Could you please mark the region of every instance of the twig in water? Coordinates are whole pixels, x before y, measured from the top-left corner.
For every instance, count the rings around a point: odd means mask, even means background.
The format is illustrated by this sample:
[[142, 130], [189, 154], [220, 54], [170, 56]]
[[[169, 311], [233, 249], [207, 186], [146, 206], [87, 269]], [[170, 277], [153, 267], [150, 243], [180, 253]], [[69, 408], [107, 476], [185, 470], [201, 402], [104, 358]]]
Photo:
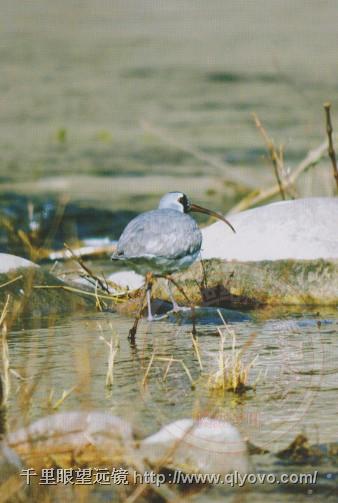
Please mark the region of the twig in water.
[[331, 118], [331, 104], [330, 102], [326, 102], [325, 104], [324, 102], [324, 107], [326, 115], [326, 130], [328, 138], [328, 153], [331, 160], [333, 171], [333, 175], [335, 179], [338, 190], [338, 172], [336, 155], [333, 143], [333, 139], [332, 136], [333, 130]]

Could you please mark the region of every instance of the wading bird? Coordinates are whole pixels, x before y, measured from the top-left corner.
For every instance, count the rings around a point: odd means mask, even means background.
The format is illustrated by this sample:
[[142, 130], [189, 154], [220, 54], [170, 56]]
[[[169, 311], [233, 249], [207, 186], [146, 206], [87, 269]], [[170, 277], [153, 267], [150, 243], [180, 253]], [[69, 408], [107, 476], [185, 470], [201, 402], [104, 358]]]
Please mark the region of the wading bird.
[[[215, 217], [224, 222], [235, 232], [233, 226], [221, 214], [191, 203], [187, 196], [180, 192], [169, 192], [161, 198], [158, 209], [142, 213], [129, 222], [119, 239], [116, 250], [112, 256], [112, 260], [117, 260], [125, 262], [135, 271], [146, 276], [150, 274], [167, 277], [171, 273], [187, 269], [196, 259], [201, 249], [202, 241], [202, 234], [196, 222], [188, 213], [193, 212], [199, 212]], [[153, 320], [151, 309], [151, 289], [148, 285], [152, 282], [147, 280], [147, 287], [148, 320]], [[167, 281], [168, 292], [173, 306], [173, 312], [181, 309], [177, 304], [172, 296], [170, 278]]]

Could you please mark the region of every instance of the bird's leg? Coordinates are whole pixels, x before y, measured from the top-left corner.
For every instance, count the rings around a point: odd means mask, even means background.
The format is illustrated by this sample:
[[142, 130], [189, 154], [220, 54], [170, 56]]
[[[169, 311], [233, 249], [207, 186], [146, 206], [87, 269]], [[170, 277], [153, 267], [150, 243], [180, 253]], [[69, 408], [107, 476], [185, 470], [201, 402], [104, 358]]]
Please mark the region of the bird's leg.
[[175, 300], [172, 292], [171, 283], [169, 279], [167, 277], [166, 282], [166, 284], [168, 292], [170, 299], [170, 300], [172, 304], [173, 311], [178, 311], [179, 307]]
[[154, 319], [151, 309], [151, 292], [153, 284], [153, 276], [151, 272], [150, 272], [146, 274], [146, 293], [147, 303], [148, 317], [148, 321], [153, 321]]
[[137, 314], [136, 315], [133, 325], [129, 331], [128, 339], [129, 339], [132, 344], [134, 344], [137, 331], [138, 324], [141, 317], [142, 312], [145, 298], [146, 296], [146, 287], [144, 287], [142, 293], [139, 309]]
[[153, 282], [153, 274], [149, 272], [146, 274], [145, 281], [145, 285], [142, 291], [142, 294], [139, 309], [134, 321], [132, 328], [129, 330], [129, 334], [128, 338], [132, 344], [135, 344], [135, 340], [138, 324], [142, 314], [145, 298], [147, 301], [148, 321], [156, 321], [161, 320], [167, 317], [167, 313], [162, 316], [153, 316], [151, 309], [151, 293]]
[[138, 312], [136, 316], [132, 327], [129, 331], [129, 335], [128, 337], [132, 344], [136, 343], [135, 342], [135, 338], [139, 321], [141, 317], [144, 304], [145, 298], [147, 298], [148, 312], [148, 319], [152, 321], [150, 298], [151, 300], [152, 277], [152, 273], [147, 273], [145, 280], [145, 285], [143, 289], [140, 303]]
[[191, 309], [185, 306], [179, 306], [175, 300], [172, 292], [172, 288], [171, 286], [173, 281], [172, 280], [170, 277], [166, 277], [166, 284], [167, 288], [171, 303], [172, 303], [172, 311], [174, 312], [185, 311]]
[[[195, 339], [197, 333], [196, 329], [195, 310], [195, 306], [190, 300], [181, 286], [177, 284], [177, 282], [169, 275], [165, 275], [167, 276], [164, 276], [167, 281], [168, 289], [170, 293], [170, 297], [172, 301], [173, 305], [173, 309], [175, 312], [175, 305], [177, 310], [187, 310], [191, 309], [192, 315], [192, 334]], [[190, 305], [190, 308], [182, 307], [178, 306], [176, 302], [174, 301], [171, 290], [171, 283], [173, 283], [176, 288], [180, 291]]]
[[148, 273], [146, 277], [146, 293], [147, 301], [148, 317], [148, 321], [158, 321], [162, 320], [167, 317], [167, 312], [166, 314], [157, 316], [152, 314], [151, 305], [151, 292], [153, 284], [153, 277], [154, 277], [153, 273]]

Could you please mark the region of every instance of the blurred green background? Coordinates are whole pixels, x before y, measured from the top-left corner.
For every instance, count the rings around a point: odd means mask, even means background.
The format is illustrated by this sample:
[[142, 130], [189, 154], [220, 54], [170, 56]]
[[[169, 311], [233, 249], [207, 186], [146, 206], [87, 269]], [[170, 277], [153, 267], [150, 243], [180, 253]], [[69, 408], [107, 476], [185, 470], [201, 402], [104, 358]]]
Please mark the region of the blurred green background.
[[[326, 136], [322, 103], [329, 98], [334, 105], [338, 103], [337, 0], [191, 0], [110, 0], [36, 0], [30, 1], [0, 0], [1, 15], [0, 144], [0, 192], [43, 198], [65, 195], [78, 204], [118, 211], [130, 209], [136, 212], [155, 206], [160, 195], [168, 190], [184, 190], [202, 203], [210, 203], [226, 212], [249, 188], [273, 182], [273, 173], [261, 138], [253, 123], [251, 113], [256, 112], [276, 142], [285, 146], [286, 166], [291, 167]], [[324, 164], [300, 183], [300, 195], [329, 195], [334, 189], [330, 166]], [[216, 161], [211, 163], [198, 156], [201, 152]], [[332, 109], [337, 123], [338, 110]]]

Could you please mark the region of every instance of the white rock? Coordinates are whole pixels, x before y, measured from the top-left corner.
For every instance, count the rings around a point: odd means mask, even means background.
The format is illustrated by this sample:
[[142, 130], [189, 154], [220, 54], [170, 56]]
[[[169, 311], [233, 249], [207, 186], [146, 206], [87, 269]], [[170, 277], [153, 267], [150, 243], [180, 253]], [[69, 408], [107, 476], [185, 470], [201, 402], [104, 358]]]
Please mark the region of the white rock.
[[159, 462], [164, 466], [181, 470], [187, 473], [214, 473], [225, 474], [236, 470], [243, 473], [248, 471], [248, 459], [246, 446], [237, 429], [227, 422], [208, 418], [204, 418], [197, 421], [186, 419], [179, 420], [164, 426], [161, 430], [142, 441], [140, 447], [143, 458], [155, 465]]
[[338, 198], [329, 198], [319, 197], [293, 200], [274, 203], [229, 216], [229, 220], [236, 230], [236, 234], [232, 233], [224, 223], [218, 222], [202, 230], [203, 237], [202, 252], [202, 259], [215, 258], [243, 261], [252, 261], [289, 259], [331, 259], [338, 258]]
[[141, 288], [144, 284], [144, 277], [130, 270], [122, 271], [113, 273], [107, 278], [118, 285], [122, 288], [131, 290], [135, 290]]
[[4, 253], [0, 253], [0, 273], [5, 274], [9, 272], [10, 271], [22, 268], [38, 267], [37, 265], [30, 261], [26, 259], [13, 255]]

